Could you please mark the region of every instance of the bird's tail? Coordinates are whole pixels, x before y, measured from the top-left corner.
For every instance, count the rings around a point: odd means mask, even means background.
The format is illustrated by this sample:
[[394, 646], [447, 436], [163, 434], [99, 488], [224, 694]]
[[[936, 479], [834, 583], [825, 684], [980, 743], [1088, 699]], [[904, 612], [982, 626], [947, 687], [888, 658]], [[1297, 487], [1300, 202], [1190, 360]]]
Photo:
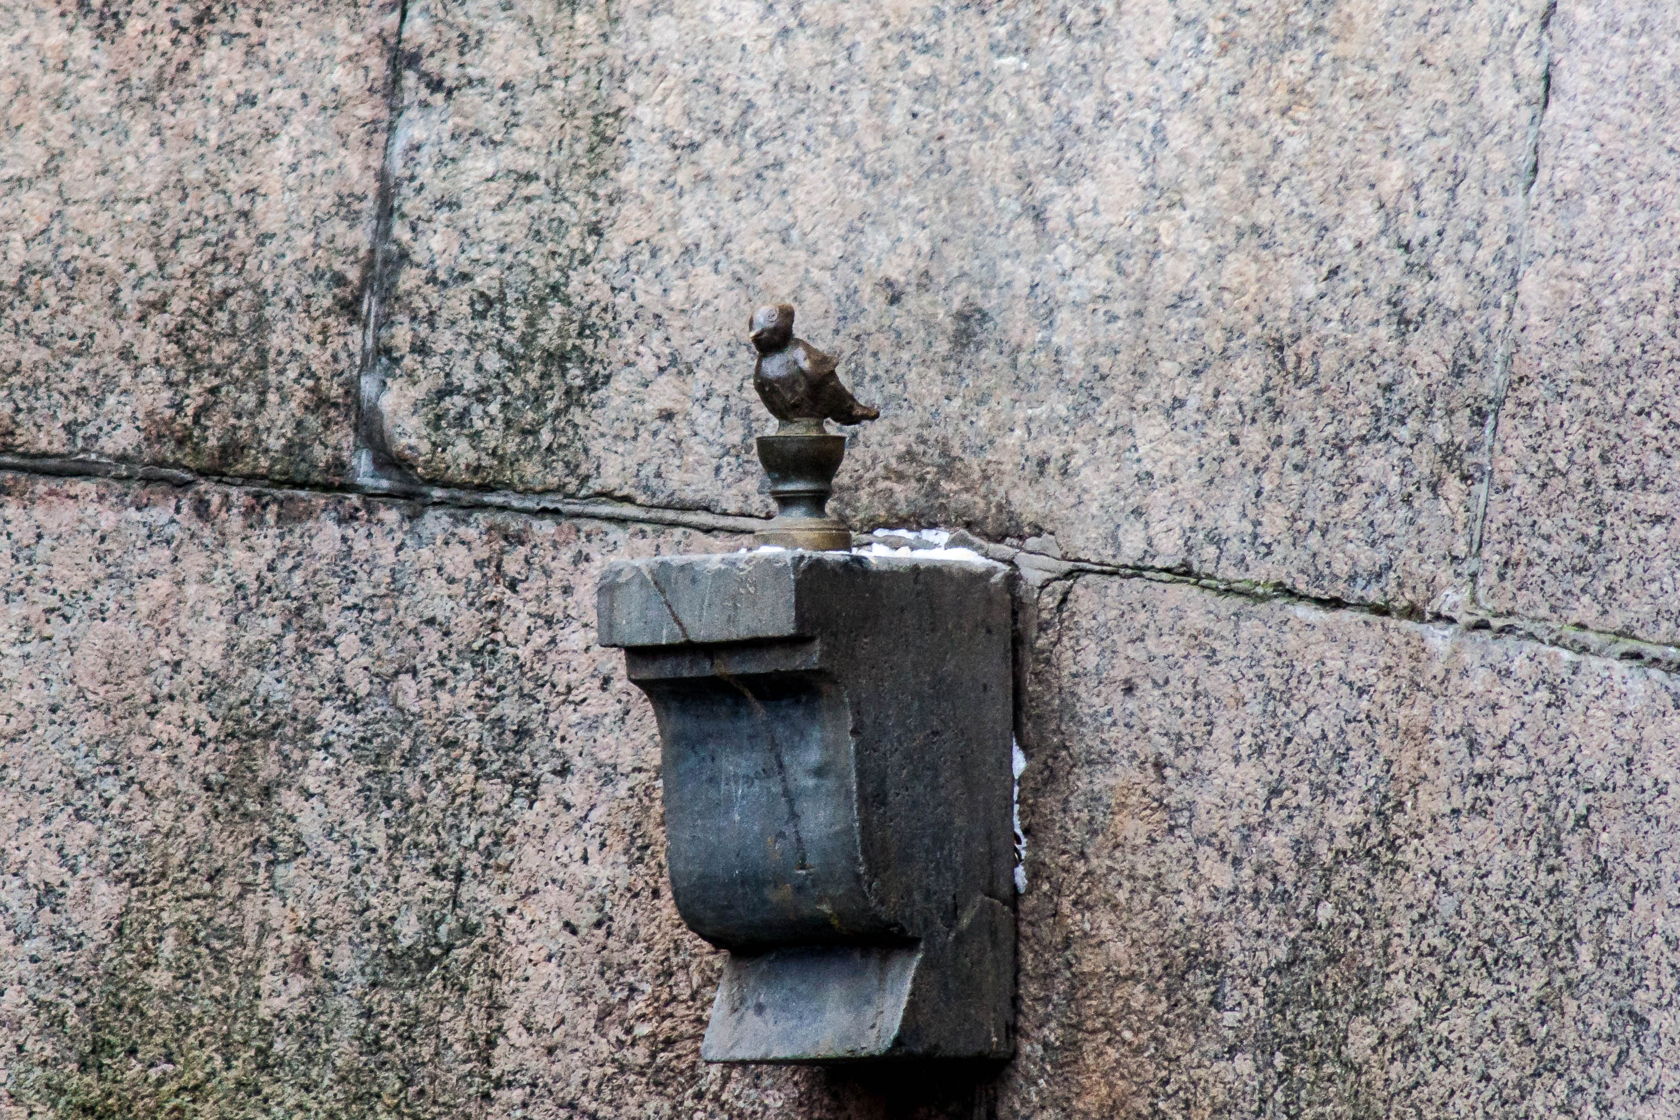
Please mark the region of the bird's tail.
[[878, 409], [860, 403], [853, 400], [845, 411], [845, 415], [835, 419], [844, 424], [854, 424], [877, 419], [880, 414]]

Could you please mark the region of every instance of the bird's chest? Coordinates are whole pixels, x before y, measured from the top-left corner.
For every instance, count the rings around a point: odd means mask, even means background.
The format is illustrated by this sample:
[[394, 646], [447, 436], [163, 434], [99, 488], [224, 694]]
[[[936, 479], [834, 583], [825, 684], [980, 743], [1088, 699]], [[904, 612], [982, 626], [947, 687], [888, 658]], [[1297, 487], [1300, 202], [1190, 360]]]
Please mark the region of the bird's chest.
[[803, 372], [787, 354], [777, 354], [764, 357], [759, 365], [758, 376], [764, 387], [788, 398], [802, 396], [806, 388]]

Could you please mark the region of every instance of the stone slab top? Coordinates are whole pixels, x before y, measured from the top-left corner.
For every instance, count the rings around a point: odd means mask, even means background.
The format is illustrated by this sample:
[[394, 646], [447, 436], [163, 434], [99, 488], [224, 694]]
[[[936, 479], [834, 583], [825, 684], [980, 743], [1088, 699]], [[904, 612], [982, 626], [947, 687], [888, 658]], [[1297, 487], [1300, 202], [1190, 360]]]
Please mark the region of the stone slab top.
[[985, 583], [1005, 576], [1009, 568], [966, 549], [890, 549], [874, 545], [851, 552], [830, 552], [768, 547], [734, 553], [669, 556], [620, 561], [609, 564], [598, 587], [599, 641], [605, 647], [641, 647], [769, 640], [815, 636], [816, 602], [837, 591], [831, 577], [850, 571], [939, 572], [939, 579]]

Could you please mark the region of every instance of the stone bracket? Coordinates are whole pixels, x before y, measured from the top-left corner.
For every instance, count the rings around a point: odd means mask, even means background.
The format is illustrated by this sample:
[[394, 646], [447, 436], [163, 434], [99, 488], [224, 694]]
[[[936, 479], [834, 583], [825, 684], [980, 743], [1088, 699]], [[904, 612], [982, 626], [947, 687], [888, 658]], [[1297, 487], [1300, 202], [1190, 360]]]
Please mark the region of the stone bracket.
[[1012, 1049], [1015, 948], [1011, 797], [1012, 681], [1007, 571], [994, 563], [764, 549], [757, 552], [616, 562], [599, 587], [600, 641], [626, 650], [627, 675], [651, 700], [662, 739], [663, 785], [673, 900], [688, 927], [730, 953], [701, 1052], [708, 1061], [825, 1062], [891, 1058], [1006, 1058]]

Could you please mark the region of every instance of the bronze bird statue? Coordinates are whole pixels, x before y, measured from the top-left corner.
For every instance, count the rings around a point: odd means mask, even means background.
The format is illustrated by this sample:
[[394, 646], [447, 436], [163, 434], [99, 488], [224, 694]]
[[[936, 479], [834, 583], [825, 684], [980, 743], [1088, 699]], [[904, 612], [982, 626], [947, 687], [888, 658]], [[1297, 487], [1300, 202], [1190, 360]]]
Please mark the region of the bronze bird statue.
[[786, 303], [757, 308], [749, 322], [749, 337], [758, 355], [755, 363], [753, 384], [768, 411], [785, 424], [802, 421], [818, 423], [828, 418], [842, 424], [854, 424], [878, 418], [879, 410], [859, 403], [838, 378], [836, 359], [792, 335], [795, 309]]

